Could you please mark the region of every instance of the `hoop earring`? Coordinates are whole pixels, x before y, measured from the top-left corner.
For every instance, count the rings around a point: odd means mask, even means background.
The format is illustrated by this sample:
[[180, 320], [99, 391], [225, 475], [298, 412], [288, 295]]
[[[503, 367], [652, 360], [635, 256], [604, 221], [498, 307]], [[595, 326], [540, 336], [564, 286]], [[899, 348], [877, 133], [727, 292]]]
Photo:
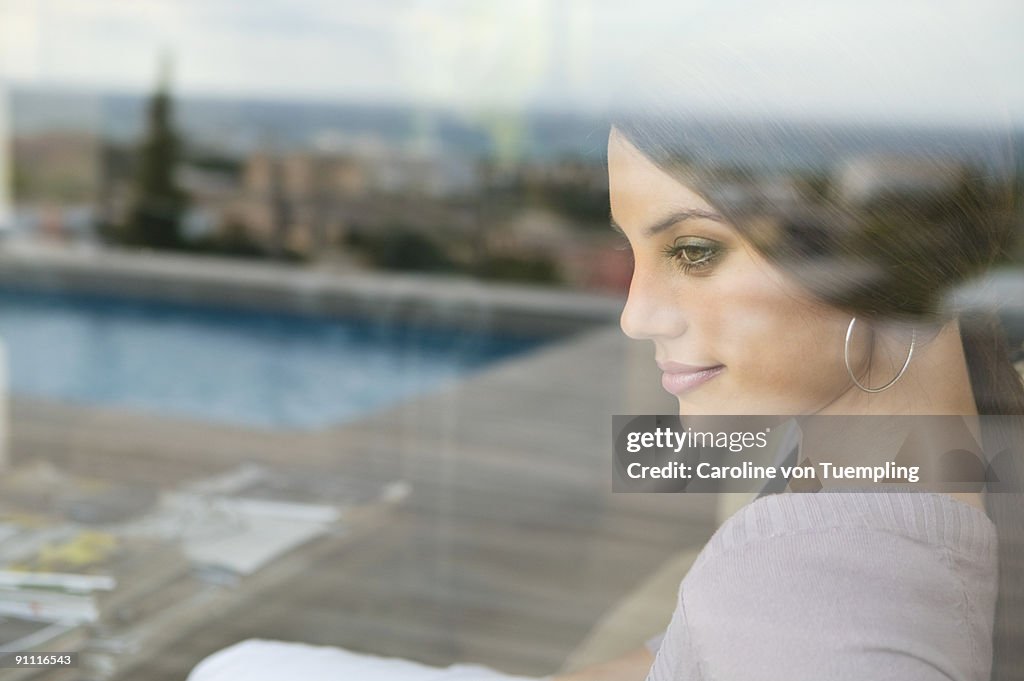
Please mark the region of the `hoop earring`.
[[889, 388], [897, 382], [904, 374], [909, 365], [915, 348], [916, 340], [916, 329], [912, 329], [912, 335], [909, 350], [905, 362], [894, 378], [884, 385], [877, 388], [871, 388], [861, 384], [854, 374], [851, 366], [850, 355], [850, 343], [854, 326], [857, 320], [855, 315], [851, 320], [846, 333], [844, 345], [844, 358], [846, 369], [850, 378], [856, 386], [866, 393], [879, 393]]

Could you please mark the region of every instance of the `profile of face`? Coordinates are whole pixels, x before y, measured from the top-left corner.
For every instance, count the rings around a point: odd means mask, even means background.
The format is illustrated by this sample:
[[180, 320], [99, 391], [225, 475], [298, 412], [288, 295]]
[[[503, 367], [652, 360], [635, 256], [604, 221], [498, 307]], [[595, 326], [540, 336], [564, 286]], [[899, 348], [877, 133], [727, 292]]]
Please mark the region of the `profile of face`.
[[662, 385], [678, 398], [680, 414], [804, 414], [822, 411], [853, 389], [843, 359], [844, 336], [851, 315], [816, 300], [765, 258], [697, 192], [666, 173], [637, 149], [622, 133], [613, 128], [607, 145], [612, 222], [625, 234], [634, 255], [634, 268], [627, 302], [621, 316], [621, 327], [630, 338], [653, 340], [656, 360], [663, 373]]

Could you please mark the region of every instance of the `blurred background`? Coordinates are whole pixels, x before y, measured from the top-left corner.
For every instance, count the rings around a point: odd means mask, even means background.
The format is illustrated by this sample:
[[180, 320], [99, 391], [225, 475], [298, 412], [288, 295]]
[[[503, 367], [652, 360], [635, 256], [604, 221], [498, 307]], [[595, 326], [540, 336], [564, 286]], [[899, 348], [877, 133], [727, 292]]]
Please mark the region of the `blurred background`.
[[[0, 0], [0, 336], [4, 348], [0, 459], [0, 644], [6, 649], [81, 650], [82, 665], [58, 678], [181, 680], [204, 655], [251, 636], [302, 641], [444, 665], [462, 661], [538, 676], [608, 658], [664, 628], [685, 566], [722, 519], [716, 500], [699, 495], [610, 494], [610, 415], [675, 412], [675, 400], [661, 389], [650, 346], [623, 338], [616, 325], [632, 271], [628, 245], [610, 228], [605, 150], [610, 119], [669, 110], [688, 122], [678, 153], [699, 153], [734, 192], [787, 199], [815, 194], [865, 206], [897, 196], [920, 203], [969, 190], [1016, 230], [1024, 219], [1023, 7], [1017, 2], [774, 3], [536, 0], [499, 5], [450, 0], [436, 2]], [[1015, 350], [1024, 336], [1018, 245], [1013, 244], [992, 275], [963, 293], [963, 301], [1000, 302]], [[782, 119], [788, 132], [761, 146], [734, 135], [736, 116], [769, 132]]]

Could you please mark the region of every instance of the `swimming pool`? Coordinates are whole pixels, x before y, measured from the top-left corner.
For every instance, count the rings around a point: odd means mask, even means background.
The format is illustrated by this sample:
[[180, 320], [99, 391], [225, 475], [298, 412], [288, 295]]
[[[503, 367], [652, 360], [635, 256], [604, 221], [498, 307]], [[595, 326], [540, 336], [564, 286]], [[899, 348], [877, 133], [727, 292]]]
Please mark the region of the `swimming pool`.
[[10, 391], [15, 394], [67, 401], [119, 406], [249, 426], [280, 428], [315, 428], [343, 422], [410, 397], [436, 389], [497, 360], [528, 351], [547, 341], [543, 338], [435, 328], [398, 319], [342, 319], [90, 295], [0, 290], [0, 334], [8, 348]]

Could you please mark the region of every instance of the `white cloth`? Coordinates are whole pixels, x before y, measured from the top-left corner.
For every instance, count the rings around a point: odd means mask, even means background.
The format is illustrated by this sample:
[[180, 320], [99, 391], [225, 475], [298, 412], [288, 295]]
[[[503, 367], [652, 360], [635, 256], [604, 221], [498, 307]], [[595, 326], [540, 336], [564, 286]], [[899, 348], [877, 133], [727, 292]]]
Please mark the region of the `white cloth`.
[[479, 665], [457, 664], [444, 668], [434, 667], [407, 660], [356, 653], [339, 648], [270, 640], [250, 639], [221, 650], [201, 661], [189, 675], [188, 681], [291, 681], [297, 679], [305, 681], [538, 681], [525, 677], [508, 675]]

